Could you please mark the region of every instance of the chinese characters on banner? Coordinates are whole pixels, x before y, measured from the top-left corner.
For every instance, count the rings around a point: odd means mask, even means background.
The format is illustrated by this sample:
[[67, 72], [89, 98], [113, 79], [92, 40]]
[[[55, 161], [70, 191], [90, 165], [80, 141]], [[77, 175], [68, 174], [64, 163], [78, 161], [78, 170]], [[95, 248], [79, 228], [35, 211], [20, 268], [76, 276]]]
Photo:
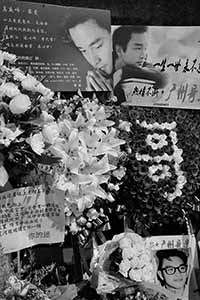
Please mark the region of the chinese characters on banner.
[[157, 250], [166, 249], [170, 249], [185, 248], [186, 249], [191, 247], [191, 242], [188, 235], [176, 235], [172, 236], [155, 236], [148, 238], [146, 238], [146, 243], [151, 249], [152, 250], [156, 251]]
[[87, 16], [92, 18], [98, 15], [108, 22], [110, 27], [110, 12], [105, 10], [101, 10], [82, 8], [67, 7], [60, 6], [26, 2], [22, 2], [7, 0], [0, 1], [0, 40], [4, 49], [9, 52], [18, 55], [17, 65], [21, 68], [27, 70], [35, 77], [40, 80], [48, 87], [55, 91], [69, 91], [86, 90], [86, 77], [87, 73], [92, 67], [77, 48], [70, 38], [68, 32], [66, 25], [67, 19], [70, 15], [76, 15], [78, 19], [79, 14], [84, 12]]
[[63, 193], [59, 191], [51, 192], [47, 195], [43, 186], [42, 186], [24, 187], [18, 189], [14, 189], [0, 194], [0, 242], [4, 249], [5, 254], [20, 250], [24, 248], [39, 244], [64, 242], [64, 229], [65, 223], [64, 214]]
[[[144, 26], [137, 31], [137, 26], [119, 26], [124, 28], [124, 36], [130, 34], [130, 27], [132, 27], [128, 47], [123, 56], [125, 63], [120, 65], [120, 59], [117, 55], [114, 64], [115, 69], [114, 78], [114, 87], [116, 95], [123, 98], [121, 101], [128, 105], [141, 106], [170, 107], [177, 108], [200, 109], [200, 51], [199, 47], [200, 33], [200, 27], [170, 27]], [[119, 27], [113, 25], [113, 48], [117, 49], [120, 37], [118, 33]], [[118, 36], [118, 39], [114, 36]]]

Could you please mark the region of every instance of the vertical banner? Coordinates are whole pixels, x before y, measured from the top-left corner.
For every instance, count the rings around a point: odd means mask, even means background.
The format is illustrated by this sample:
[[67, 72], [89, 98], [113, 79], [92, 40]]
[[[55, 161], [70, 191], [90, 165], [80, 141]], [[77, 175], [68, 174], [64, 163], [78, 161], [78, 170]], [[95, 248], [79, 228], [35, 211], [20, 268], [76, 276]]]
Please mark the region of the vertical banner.
[[135, 26], [113, 26], [112, 30], [114, 59], [114, 89], [119, 102], [131, 105], [138, 106], [170, 107], [177, 108], [200, 109], [200, 61], [199, 57], [200, 53], [199, 47], [200, 35], [200, 27], [177, 27]]
[[65, 226], [64, 207], [64, 194], [59, 191], [53, 191], [48, 194], [46, 194], [44, 186], [29, 187], [23, 187], [18, 189], [14, 189], [0, 194], [0, 243], [4, 249], [4, 253], [9, 253], [39, 244], [59, 243], [64, 241], [64, 230]]
[[[20, 68], [29, 70], [33, 76], [40, 80], [43, 79], [43, 83], [48, 87], [55, 91], [76, 91], [77, 89], [86, 90], [108, 90], [108, 87], [104, 81], [111, 78], [112, 70], [112, 61], [110, 12], [106, 10], [67, 7], [35, 3], [3, 0], [0, 3], [0, 39], [2, 45], [5, 50], [18, 56], [17, 64]], [[92, 77], [92, 82], [88, 81], [88, 77]], [[98, 83], [101, 78], [101, 84]]]

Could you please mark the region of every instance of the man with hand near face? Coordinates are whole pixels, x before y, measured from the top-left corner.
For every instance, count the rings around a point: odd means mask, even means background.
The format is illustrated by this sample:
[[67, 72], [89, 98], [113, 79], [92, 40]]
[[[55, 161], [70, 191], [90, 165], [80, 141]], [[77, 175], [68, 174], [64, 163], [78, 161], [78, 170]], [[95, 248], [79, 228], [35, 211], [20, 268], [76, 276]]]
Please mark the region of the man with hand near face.
[[77, 47], [84, 57], [93, 68], [93, 70], [88, 70], [86, 80], [87, 84], [86, 91], [112, 91], [112, 71], [113, 67], [112, 62], [112, 45], [109, 20], [106, 15], [102, 14], [98, 12], [90, 16], [87, 10], [77, 11], [75, 10], [71, 15], [67, 17], [65, 25], [68, 33], [76, 47]]

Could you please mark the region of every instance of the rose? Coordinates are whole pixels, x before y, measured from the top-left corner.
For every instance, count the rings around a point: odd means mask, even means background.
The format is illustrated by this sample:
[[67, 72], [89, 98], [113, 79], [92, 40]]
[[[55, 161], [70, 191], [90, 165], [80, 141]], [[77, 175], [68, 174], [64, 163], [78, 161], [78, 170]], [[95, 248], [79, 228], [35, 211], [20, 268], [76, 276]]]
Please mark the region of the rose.
[[0, 166], [0, 186], [3, 186], [7, 183], [8, 179], [8, 174], [5, 168], [3, 167], [5, 166]]
[[128, 271], [130, 270], [131, 266], [129, 260], [126, 260], [122, 261], [119, 265], [119, 271], [124, 277], [128, 277]]
[[124, 177], [126, 173], [126, 169], [122, 166], [120, 166], [120, 168], [112, 172], [112, 175], [115, 177], [119, 180], [120, 180]]
[[149, 282], [154, 282], [154, 272], [152, 264], [149, 263], [143, 270], [144, 270], [143, 273], [143, 280]]
[[123, 260], [128, 260], [134, 258], [136, 255], [137, 257], [137, 252], [135, 252], [133, 248], [124, 248], [122, 252], [122, 256]]
[[18, 94], [20, 95], [16, 95], [10, 102], [9, 105], [10, 111], [14, 114], [20, 114], [26, 112], [31, 106], [31, 102], [29, 96], [24, 94]]
[[130, 128], [132, 124], [129, 122], [120, 120], [119, 123], [120, 121], [119, 128], [119, 129], [124, 130], [128, 132], [132, 131], [131, 130]]
[[0, 87], [0, 94], [2, 97], [7, 96], [11, 98], [12, 98], [18, 95], [19, 93], [20, 95], [20, 92], [18, 88], [15, 84], [11, 82], [6, 82], [8, 83], [3, 83]]
[[58, 125], [54, 122], [52, 122], [52, 123], [44, 125], [44, 127], [42, 131], [44, 137], [47, 143], [48, 142], [50, 144], [54, 144], [59, 137], [59, 129]]
[[124, 238], [120, 240], [119, 243], [121, 249], [128, 248], [132, 247], [131, 246], [131, 240], [126, 238]]
[[142, 281], [143, 272], [145, 272], [141, 269], [137, 269], [139, 270], [133, 269], [132, 268], [129, 272], [129, 276], [131, 280], [134, 280], [138, 282], [138, 281]]
[[25, 79], [23, 80], [22, 80], [21, 84], [23, 88], [29, 91], [35, 91], [35, 88], [38, 83], [39, 83], [37, 79], [30, 75], [27, 75]]

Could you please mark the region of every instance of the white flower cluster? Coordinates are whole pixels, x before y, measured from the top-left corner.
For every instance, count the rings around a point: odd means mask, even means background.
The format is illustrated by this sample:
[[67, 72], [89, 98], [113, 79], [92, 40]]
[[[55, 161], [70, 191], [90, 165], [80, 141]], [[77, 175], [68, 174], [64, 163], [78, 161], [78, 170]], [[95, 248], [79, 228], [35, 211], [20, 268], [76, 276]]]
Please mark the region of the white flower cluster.
[[[54, 93], [50, 89], [46, 87], [39, 81], [34, 77], [29, 74], [25, 75], [23, 71], [18, 68], [5, 66], [4, 62], [7, 61], [11, 63], [15, 62], [16, 56], [6, 52], [0, 51], [0, 71], [10, 75], [6, 78], [1, 78], [0, 85], [0, 100], [6, 96], [10, 98], [9, 107], [10, 111], [14, 114], [20, 114], [26, 112], [31, 106], [31, 100], [29, 96], [24, 92], [20, 91], [20, 87], [25, 91], [30, 91], [34, 93], [39, 92], [41, 95], [40, 101], [48, 101], [53, 97]], [[14, 80], [7, 80], [12, 77]]]
[[161, 149], [163, 146], [168, 145], [167, 138], [168, 137], [164, 134], [159, 134], [155, 133], [153, 134], [148, 134], [148, 135], [146, 139], [146, 143], [150, 146], [151, 146], [153, 150]]
[[[186, 178], [183, 171], [181, 171], [180, 165], [183, 160], [182, 156], [183, 150], [177, 147], [177, 141], [178, 143], [177, 137], [177, 133], [173, 130], [176, 126], [176, 122], [168, 123], [162, 123], [160, 124], [156, 122], [152, 124], [149, 124], [145, 121], [140, 122], [139, 119], [135, 122], [141, 126], [141, 127], [152, 130], [152, 131], [157, 129], [162, 130], [169, 130], [169, 136], [171, 140], [172, 144], [173, 154], [169, 156], [166, 152], [162, 155], [151, 156], [147, 154], [136, 153], [136, 159], [140, 161], [147, 161], [145, 162], [151, 161], [154, 163], [149, 167], [149, 171], [148, 175], [152, 178], [153, 181], [157, 182], [161, 179], [165, 179], [167, 177], [171, 177], [172, 175], [170, 171], [170, 166], [165, 163], [162, 164], [161, 162], [164, 161], [174, 162], [174, 167], [175, 173], [177, 177], [177, 182], [173, 193], [165, 193], [164, 196], [166, 198], [170, 201], [172, 201], [177, 197], [182, 195], [182, 189], [186, 182]], [[154, 134], [148, 134], [146, 139], [146, 143], [154, 150], [160, 149], [168, 145], [167, 135], [165, 134], [152, 133]], [[155, 174], [159, 171], [160, 174]]]
[[[76, 231], [76, 218], [81, 216], [84, 210], [91, 207], [97, 197], [114, 201], [111, 193], [107, 192], [102, 188], [102, 184], [108, 184], [111, 172], [117, 168], [110, 163], [110, 156], [119, 157], [120, 153], [120, 145], [125, 142], [117, 138], [116, 130], [113, 126], [114, 122], [107, 119], [105, 112], [104, 107], [97, 104], [96, 100], [91, 102], [89, 99], [84, 99], [83, 108], [84, 113], [78, 112], [76, 120], [73, 120], [68, 113], [62, 115], [57, 121], [51, 120], [47, 117], [48, 122], [44, 123], [42, 132], [32, 136], [30, 143], [34, 151], [37, 151], [38, 154], [46, 152], [45, 144], [49, 143], [48, 151], [60, 159], [60, 164], [54, 171], [54, 183], [55, 187], [65, 192], [65, 209], [66, 216], [70, 218], [71, 226], [71, 230]], [[116, 171], [116, 176], [120, 175]]]
[[174, 121], [171, 123], [166, 122], [159, 124], [161, 123], [156, 122], [151, 124], [151, 123], [149, 124], [145, 121], [140, 122], [139, 120], [136, 120], [136, 123], [142, 127], [148, 129], [153, 130], [158, 129], [163, 130], [168, 129], [166, 130], [171, 130], [175, 129], [176, 125], [177, 125], [175, 121]]
[[132, 280], [138, 281], [142, 281], [153, 282], [154, 278], [154, 273], [150, 249], [147, 248], [144, 241], [142, 237], [137, 234], [133, 233], [125, 233], [119, 241], [119, 246], [122, 250], [122, 260], [119, 266], [119, 271], [123, 276]]
[[[16, 59], [15, 55], [0, 50], [0, 106], [1, 110], [0, 117], [0, 145], [3, 147], [9, 147], [11, 143], [18, 143], [20, 135], [25, 131], [21, 129], [19, 123], [16, 126], [15, 122], [10, 121], [6, 121], [7, 119], [6, 114], [16, 116], [24, 113], [31, 109], [35, 109], [33, 102], [37, 97], [41, 106], [52, 98], [54, 94], [50, 89], [45, 87], [42, 83], [32, 76], [23, 72], [19, 69], [12, 66]], [[4, 158], [3, 160], [1, 156], [0, 163], [0, 186], [4, 186], [7, 182], [9, 178], [7, 171], [3, 165]], [[36, 142], [35, 149], [38, 141], [38, 138], [34, 143]], [[29, 139], [27, 139], [26, 143], [29, 143]]]
[[[145, 240], [139, 235], [133, 232], [126, 232], [114, 236], [112, 240], [106, 242], [95, 249], [91, 263], [91, 272], [95, 274], [98, 279], [98, 284], [97, 289], [99, 294], [112, 293], [124, 283], [123, 278], [121, 283], [118, 272], [125, 278], [138, 282], [143, 282], [154, 283], [155, 278], [155, 274], [154, 263], [152, 257], [151, 251]], [[112, 271], [112, 275], [108, 268], [110, 262], [111, 256], [119, 247], [122, 252], [122, 260], [119, 266], [119, 270], [115, 275]], [[114, 263], [119, 264], [115, 260]]]

